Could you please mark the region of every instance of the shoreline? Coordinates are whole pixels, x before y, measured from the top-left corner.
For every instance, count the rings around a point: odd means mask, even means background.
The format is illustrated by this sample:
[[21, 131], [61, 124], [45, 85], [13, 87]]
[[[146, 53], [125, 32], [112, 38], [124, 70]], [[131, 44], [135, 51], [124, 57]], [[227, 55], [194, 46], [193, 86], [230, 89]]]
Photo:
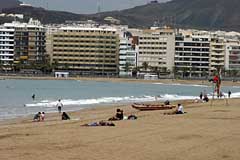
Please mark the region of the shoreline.
[[[0, 76], [0, 80], [14, 79], [19, 80], [17, 79], [24, 80], [73, 80], [92, 81], [97, 81], [102, 82], [100, 81], [107, 82], [118, 82], [137, 83], [155, 83], [174, 84], [184, 84], [201, 85], [205, 85], [209, 86], [213, 85], [207, 80], [190, 80], [172, 79], [167, 79], [149, 80], [140, 79], [122, 78], [113, 78], [95, 77], [77, 77], [61, 78], [49, 77], [51, 76], [43, 77], [35, 77], [17, 76]], [[226, 81], [222, 81], [222, 86], [240, 86], [240, 82]]]
[[[90, 106], [83, 108], [81, 108], [76, 110], [68, 111], [64, 111], [64, 110], [61, 112], [66, 112], [73, 115], [76, 115], [82, 112], [97, 111], [111, 110], [115, 111], [118, 108], [122, 109], [131, 108], [131, 112], [135, 111], [136, 112], [141, 112], [137, 110], [132, 108], [131, 105], [135, 102], [130, 103], [130, 102], [128, 103], [110, 104], [107, 105], [101, 104], [94, 106]], [[19, 116], [11, 118], [1, 119], [0, 122], [0, 126], [3, 124], [17, 123], [19, 121], [30, 121], [32, 122], [34, 114], [36, 113], [32, 114], [28, 114], [23, 116]], [[174, 100], [170, 103], [176, 106], [177, 106], [178, 103], [185, 105], [207, 104], [210, 105], [211, 101], [211, 98], [210, 101], [207, 103], [196, 103], [195, 104], [194, 99], [184, 99], [180, 100]], [[153, 104], [162, 104], [165, 102], [163, 101], [159, 101], [160, 100], [156, 101], [140, 102], [138, 103]], [[55, 117], [59, 115], [57, 109], [56, 110], [56, 111], [45, 113], [45, 114], [50, 116]], [[226, 99], [224, 99], [216, 99], [213, 101], [222, 101]], [[240, 98], [230, 98], [234, 100], [235, 99], [240, 101]], [[228, 98], [227, 100], [229, 100]], [[189, 107], [188, 105], [187, 107]]]

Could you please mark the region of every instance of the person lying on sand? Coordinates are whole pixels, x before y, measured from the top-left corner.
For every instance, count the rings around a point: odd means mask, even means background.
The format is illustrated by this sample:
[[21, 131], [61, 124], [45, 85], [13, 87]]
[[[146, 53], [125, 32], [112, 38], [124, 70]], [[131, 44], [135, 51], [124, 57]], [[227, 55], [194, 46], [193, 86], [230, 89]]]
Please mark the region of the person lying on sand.
[[101, 121], [97, 122], [95, 122], [87, 124], [80, 125], [83, 126], [115, 126], [115, 124], [111, 122]]

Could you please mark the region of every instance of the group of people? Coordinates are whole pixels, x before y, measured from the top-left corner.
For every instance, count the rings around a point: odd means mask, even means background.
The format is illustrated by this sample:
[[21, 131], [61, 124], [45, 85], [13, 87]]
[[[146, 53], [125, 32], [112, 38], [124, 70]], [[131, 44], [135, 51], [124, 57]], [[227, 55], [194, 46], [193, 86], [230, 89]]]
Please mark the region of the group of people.
[[[38, 112], [38, 113], [34, 115], [33, 121], [36, 122], [44, 121], [45, 117], [45, 112]], [[59, 113], [63, 112], [62, 111], [63, 104], [60, 99], [59, 99], [56, 105], [57, 108]], [[64, 111], [61, 115], [61, 119], [64, 120], [70, 120], [70, 116], [65, 112]], [[35, 98], [35, 95], [33, 95], [34, 97], [31, 97], [34, 99]]]
[[136, 115], [132, 115], [132, 114], [128, 116], [124, 116], [124, 114], [123, 110], [122, 110], [118, 108], [117, 107], [115, 116], [108, 119], [110, 121], [126, 120], [136, 120], [137, 118], [137, 116]]
[[33, 121], [36, 122], [44, 121], [45, 119], [45, 112], [38, 112], [38, 113], [34, 115]]
[[[207, 95], [205, 91], [204, 95], [202, 91], [199, 96], [200, 100], [202, 100], [204, 102], [208, 102], [209, 100], [208, 96]], [[219, 98], [225, 97], [226, 96], [222, 93], [224, 92], [220, 92], [217, 96]], [[232, 93], [229, 89], [228, 94], [228, 98], [231, 98], [231, 95]]]

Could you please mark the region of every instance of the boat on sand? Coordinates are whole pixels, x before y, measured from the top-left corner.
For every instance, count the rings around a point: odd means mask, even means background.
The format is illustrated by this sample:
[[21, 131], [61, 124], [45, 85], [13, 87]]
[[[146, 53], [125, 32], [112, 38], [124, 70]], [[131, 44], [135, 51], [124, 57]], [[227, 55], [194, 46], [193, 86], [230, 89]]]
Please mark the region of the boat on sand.
[[150, 104], [143, 104], [135, 103], [131, 105], [133, 106], [132, 107], [138, 110], [142, 111], [146, 111], [161, 110], [167, 110], [172, 109], [177, 107], [174, 105], [166, 105]]

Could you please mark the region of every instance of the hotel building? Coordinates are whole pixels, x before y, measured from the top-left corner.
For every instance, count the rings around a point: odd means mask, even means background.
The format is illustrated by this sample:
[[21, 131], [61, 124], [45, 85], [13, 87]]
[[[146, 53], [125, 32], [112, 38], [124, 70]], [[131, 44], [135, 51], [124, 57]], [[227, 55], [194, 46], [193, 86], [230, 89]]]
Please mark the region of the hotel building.
[[110, 28], [94, 28], [88, 27], [90, 28], [84, 27], [62, 27], [57, 31], [52, 34], [53, 51], [52, 56], [52, 62], [56, 65], [57, 69], [61, 70], [65, 70], [65, 69], [69, 70], [78, 74], [93, 75], [118, 75], [118, 62], [119, 54], [118, 56], [119, 48], [119, 37], [117, 33], [116, 34], [116, 29]]
[[138, 44], [139, 49], [138, 62], [137, 66], [141, 67], [145, 62], [149, 64], [148, 65], [152, 67], [156, 67], [161, 70], [166, 72], [167, 70], [171, 71], [173, 69], [174, 65], [175, 42], [175, 32], [173, 29], [167, 28], [152, 28], [152, 29], [141, 31], [138, 36], [139, 36]]

